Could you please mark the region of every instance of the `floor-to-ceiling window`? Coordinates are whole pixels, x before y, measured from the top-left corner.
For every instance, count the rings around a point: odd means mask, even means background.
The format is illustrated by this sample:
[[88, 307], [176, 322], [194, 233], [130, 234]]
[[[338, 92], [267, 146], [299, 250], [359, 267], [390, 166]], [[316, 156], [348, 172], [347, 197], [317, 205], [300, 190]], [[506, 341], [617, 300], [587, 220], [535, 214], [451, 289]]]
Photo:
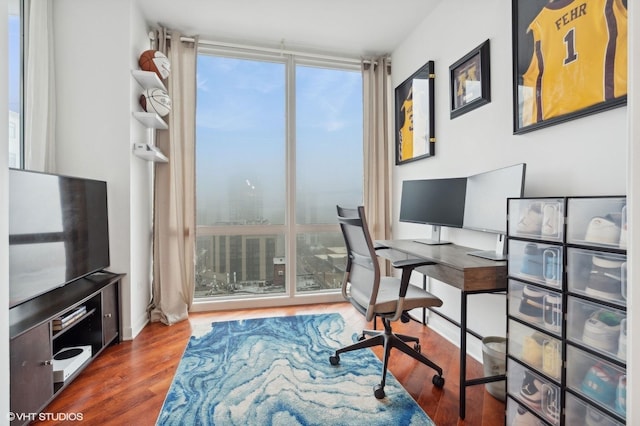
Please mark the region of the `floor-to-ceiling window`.
[[362, 137], [362, 82], [358, 65], [306, 59], [288, 54], [271, 55], [264, 53], [241, 54], [202, 49], [198, 59], [198, 82], [196, 136], [196, 186], [197, 196], [196, 299], [307, 294], [338, 291], [346, 262], [344, 244], [335, 219], [335, 204], [357, 205], [362, 203], [363, 156]]

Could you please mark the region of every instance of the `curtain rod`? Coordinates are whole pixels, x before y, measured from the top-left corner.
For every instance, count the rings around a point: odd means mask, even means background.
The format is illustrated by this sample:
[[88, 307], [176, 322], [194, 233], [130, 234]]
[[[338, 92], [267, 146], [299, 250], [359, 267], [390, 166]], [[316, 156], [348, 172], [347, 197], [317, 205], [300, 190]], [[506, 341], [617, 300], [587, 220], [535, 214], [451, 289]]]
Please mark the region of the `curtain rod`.
[[[298, 51], [284, 48], [284, 43], [282, 43], [282, 48], [276, 48], [260, 47], [237, 43], [225, 42], [199, 39], [198, 44], [204, 46], [241, 49], [280, 54], [288, 54], [302, 56], [309, 58], [328, 60], [351, 64], [372, 63], [376, 64], [376, 61], [367, 60], [363, 60], [359, 58], [345, 57], [316, 53], [311, 53], [302, 51]], [[192, 37], [181, 36], [181, 41], [188, 42], [193, 42], [196, 40]], [[155, 32], [151, 31], [149, 34], [150, 40], [155, 40]], [[171, 37], [168, 33], [167, 38], [170, 39]]]

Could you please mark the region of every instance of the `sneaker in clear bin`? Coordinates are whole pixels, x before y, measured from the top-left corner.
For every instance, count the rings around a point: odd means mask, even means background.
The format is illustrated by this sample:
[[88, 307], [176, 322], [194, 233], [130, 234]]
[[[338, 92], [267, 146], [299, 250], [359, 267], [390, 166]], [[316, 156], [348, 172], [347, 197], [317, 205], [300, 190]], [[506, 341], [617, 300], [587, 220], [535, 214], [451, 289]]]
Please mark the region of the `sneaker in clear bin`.
[[521, 389], [520, 394], [522, 398], [527, 404], [533, 408], [539, 409], [541, 407], [542, 391], [542, 382], [535, 376], [526, 369]]
[[588, 242], [599, 244], [618, 246], [620, 240], [621, 224], [620, 215], [609, 214], [603, 217], [597, 216], [592, 218], [588, 225], [584, 240]]
[[617, 355], [621, 360], [626, 360], [626, 356], [627, 346], [626, 342], [627, 340], [627, 328], [626, 326], [627, 322], [626, 318], [621, 321], [620, 326], [620, 335], [618, 341], [618, 351]]
[[524, 408], [518, 405], [515, 416], [512, 423], [512, 426], [542, 426], [543, 424], [537, 417], [530, 412]]
[[589, 405], [588, 405], [586, 410], [585, 417], [585, 426], [601, 426], [607, 422], [608, 418], [603, 415], [600, 411]]
[[543, 302], [545, 293], [536, 289], [534, 286], [526, 285], [523, 289], [521, 302], [519, 306], [519, 315], [526, 320], [538, 323], [543, 319]]
[[582, 393], [588, 397], [606, 406], [612, 406], [615, 400], [618, 383], [618, 373], [610, 367], [601, 363], [597, 363], [589, 369], [585, 376], [581, 385]]
[[620, 323], [623, 318], [613, 312], [605, 310], [598, 310], [593, 313], [586, 322], [584, 327], [582, 339], [584, 343], [596, 349], [607, 351], [613, 353], [617, 353], [618, 342], [620, 334]]
[[542, 207], [540, 202], [534, 202], [530, 203], [528, 207], [522, 216], [521, 216], [516, 229], [518, 234], [540, 235], [541, 231], [543, 215], [542, 212]]
[[525, 246], [521, 269], [521, 274], [534, 279], [542, 281], [543, 279], [543, 251], [534, 243], [529, 243]]
[[539, 332], [534, 332], [531, 336], [526, 336], [523, 340], [523, 347], [522, 360], [526, 363], [533, 367], [538, 368], [542, 368], [542, 352], [544, 343], [548, 340], [546, 336]]
[[593, 264], [585, 290], [586, 294], [598, 298], [604, 298], [612, 300], [621, 300], [622, 296], [622, 266], [624, 262], [600, 256], [592, 256], [592, 262]]

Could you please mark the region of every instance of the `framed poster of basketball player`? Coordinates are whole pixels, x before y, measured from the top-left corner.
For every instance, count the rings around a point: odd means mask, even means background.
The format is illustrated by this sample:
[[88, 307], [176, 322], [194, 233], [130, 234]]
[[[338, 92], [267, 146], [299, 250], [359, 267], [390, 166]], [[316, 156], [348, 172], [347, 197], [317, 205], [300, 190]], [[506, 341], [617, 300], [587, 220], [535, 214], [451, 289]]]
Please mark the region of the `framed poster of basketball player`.
[[434, 94], [434, 61], [429, 61], [395, 89], [395, 119], [396, 141], [396, 165], [402, 164], [435, 155]]
[[512, 0], [514, 133], [523, 133], [624, 105], [627, 100], [627, 0]]
[[490, 65], [489, 39], [470, 52], [455, 63], [449, 67], [450, 79], [450, 119], [454, 118], [490, 102]]

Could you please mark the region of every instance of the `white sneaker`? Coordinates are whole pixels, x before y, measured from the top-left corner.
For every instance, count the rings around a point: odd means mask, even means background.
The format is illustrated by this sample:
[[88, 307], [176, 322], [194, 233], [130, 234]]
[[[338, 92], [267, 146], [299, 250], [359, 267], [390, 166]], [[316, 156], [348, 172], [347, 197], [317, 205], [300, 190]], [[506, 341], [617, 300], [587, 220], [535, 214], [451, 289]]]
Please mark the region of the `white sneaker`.
[[540, 235], [541, 231], [543, 215], [541, 209], [541, 202], [533, 202], [535, 203], [530, 203], [527, 209], [521, 217], [517, 225], [517, 232], [523, 234]]
[[593, 217], [588, 225], [585, 237], [585, 241], [598, 244], [613, 245], [618, 246], [620, 242], [620, 225], [619, 221], [616, 221], [613, 216], [610, 214], [604, 217]]

